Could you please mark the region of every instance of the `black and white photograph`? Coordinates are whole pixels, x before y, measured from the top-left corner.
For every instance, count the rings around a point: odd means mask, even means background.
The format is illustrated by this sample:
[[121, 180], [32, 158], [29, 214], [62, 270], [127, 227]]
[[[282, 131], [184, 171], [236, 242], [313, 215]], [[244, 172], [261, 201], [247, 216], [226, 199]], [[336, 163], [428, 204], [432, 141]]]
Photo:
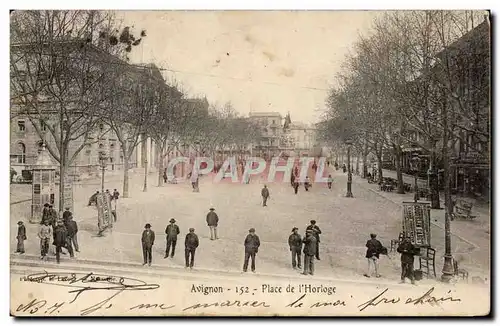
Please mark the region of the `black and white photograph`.
[[492, 12], [483, 10], [76, 10], [11, 10], [9, 26], [9, 127], [10, 201], [9, 225], [10, 315], [16, 317], [178, 316], [329, 316], [485, 316], [491, 313], [491, 182]]

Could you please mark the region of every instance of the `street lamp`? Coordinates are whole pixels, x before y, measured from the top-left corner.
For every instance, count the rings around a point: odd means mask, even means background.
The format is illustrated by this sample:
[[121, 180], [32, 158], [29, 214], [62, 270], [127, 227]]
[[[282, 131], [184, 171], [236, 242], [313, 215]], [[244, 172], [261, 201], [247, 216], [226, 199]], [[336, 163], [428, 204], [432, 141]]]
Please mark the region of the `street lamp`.
[[348, 139], [344, 142], [347, 146], [347, 157], [348, 173], [347, 190], [346, 197], [351, 198], [353, 197], [352, 190], [351, 192], [352, 180], [352, 174], [350, 162], [350, 151], [352, 143], [352, 139]]
[[411, 158], [411, 163], [414, 174], [414, 202], [417, 203], [420, 197], [419, 195], [418, 182], [418, 174], [420, 170], [420, 162], [421, 160], [418, 153], [414, 153], [412, 159]]
[[107, 154], [103, 148], [100, 152], [99, 150], [99, 159], [101, 170], [101, 191], [104, 196], [104, 189], [105, 175], [105, 171], [107, 164], [108, 157]]

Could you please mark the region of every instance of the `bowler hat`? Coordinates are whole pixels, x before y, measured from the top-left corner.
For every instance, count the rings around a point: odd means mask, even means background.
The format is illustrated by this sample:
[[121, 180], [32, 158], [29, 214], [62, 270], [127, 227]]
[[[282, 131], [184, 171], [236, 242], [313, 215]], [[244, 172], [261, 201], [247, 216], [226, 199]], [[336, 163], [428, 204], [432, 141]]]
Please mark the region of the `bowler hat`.
[[312, 224], [316, 224], [316, 221], [315, 220], [311, 220], [310, 223]]
[[376, 236], [376, 234], [372, 233], [370, 235], [371, 238], [375, 238]]
[[293, 233], [296, 229], [297, 230], [299, 229], [297, 227], [293, 227], [292, 230]]
[[193, 232], [196, 230], [193, 228], [189, 228], [189, 232]]
[[214, 210], [216, 209], [212, 207], [208, 210]]
[[24, 223], [22, 221], [18, 221], [17, 224], [20, 225]]
[[255, 232], [255, 229], [254, 228], [250, 228], [249, 231], [250, 232]]
[[173, 218], [171, 218], [170, 221], [170, 223], [174, 223], [177, 221]]
[[147, 223], [145, 226], [145, 228], [151, 228], [151, 224]]

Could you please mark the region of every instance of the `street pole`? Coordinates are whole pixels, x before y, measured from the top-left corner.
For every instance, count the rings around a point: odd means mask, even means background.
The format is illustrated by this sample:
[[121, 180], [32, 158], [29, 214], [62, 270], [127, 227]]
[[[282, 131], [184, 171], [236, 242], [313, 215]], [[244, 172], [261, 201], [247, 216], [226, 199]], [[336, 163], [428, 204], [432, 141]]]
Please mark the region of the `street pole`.
[[353, 197], [352, 190], [351, 191], [352, 183], [352, 173], [350, 163], [350, 148], [351, 148], [350, 144], [348, 144], [347, 153], [347, 157], [348, 173], [347, 190], [346, 197], [351, 198]]
[[105, 171], [105, 164], [103, 159], [101, 162], [101, 172], [102, 170], [101, 177], [101, 191], [104, 196], [104, 183], [105, 179], [104, 175]]

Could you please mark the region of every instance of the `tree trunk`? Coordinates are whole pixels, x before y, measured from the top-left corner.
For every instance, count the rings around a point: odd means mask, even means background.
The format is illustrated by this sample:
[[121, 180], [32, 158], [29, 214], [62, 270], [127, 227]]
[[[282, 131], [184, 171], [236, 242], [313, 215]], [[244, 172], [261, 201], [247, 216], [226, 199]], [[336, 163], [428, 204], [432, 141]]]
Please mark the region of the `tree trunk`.
[[399, 194], [403, 194], [405, 193], [404, 189], [403, 174], [402, 176], [401, 165], [401, 157], [402, 155], [400, 146], [393, 144], [393, 150], [395, 158], [395, 163], [397, 178], [398, 187], [397, 192]]
[[382, 183], [383, 179], [382, 160], [382, 153], [383, 147], [384, 146], [380, 145], [380, 150], [379, 150], [377, 145], [376, 153], [378, 165], [378, 179], [379, 183]]
[[129, 156], [124, 154], [124, 166], [123, 164], [124, 170], [123, 190], [123, 194], [122, 197], [124, 198], [128, 198], [129, 196]]
[[360, 155], [358, 151], [356, 154], [356, 165], [355, 170], [357, 175], [359, 175], [359, 167]]
[[[367, 161], [368, 151], [368, 142], [366, 138], [365, 138], [364, 144], [362, 161], [363, 163], [363, 169], [362, 178], [366, 178], [368, 173], [368, 165]], [[366, 135], [364, 136], [366, 137]]]
[[160, 146], [158, 146], [157, 155], [158, 174], [158, 187], [160, 187], [162, 186], [164, 182], [163, 177], [163, 148], [160, 148]]
[[[435, 151], [436, 143], [434, 143], [431, 148], [430, 157], [430, 165], [428, 173], [428, 180], [430, 193], [431, 207], [433, 209], [440, 209], [439, 183], [438, 180], [437, 156]], [[446, 188], [446, 182], [445, 185]], [[449, 169], [448, 172], [449, 174]]]

